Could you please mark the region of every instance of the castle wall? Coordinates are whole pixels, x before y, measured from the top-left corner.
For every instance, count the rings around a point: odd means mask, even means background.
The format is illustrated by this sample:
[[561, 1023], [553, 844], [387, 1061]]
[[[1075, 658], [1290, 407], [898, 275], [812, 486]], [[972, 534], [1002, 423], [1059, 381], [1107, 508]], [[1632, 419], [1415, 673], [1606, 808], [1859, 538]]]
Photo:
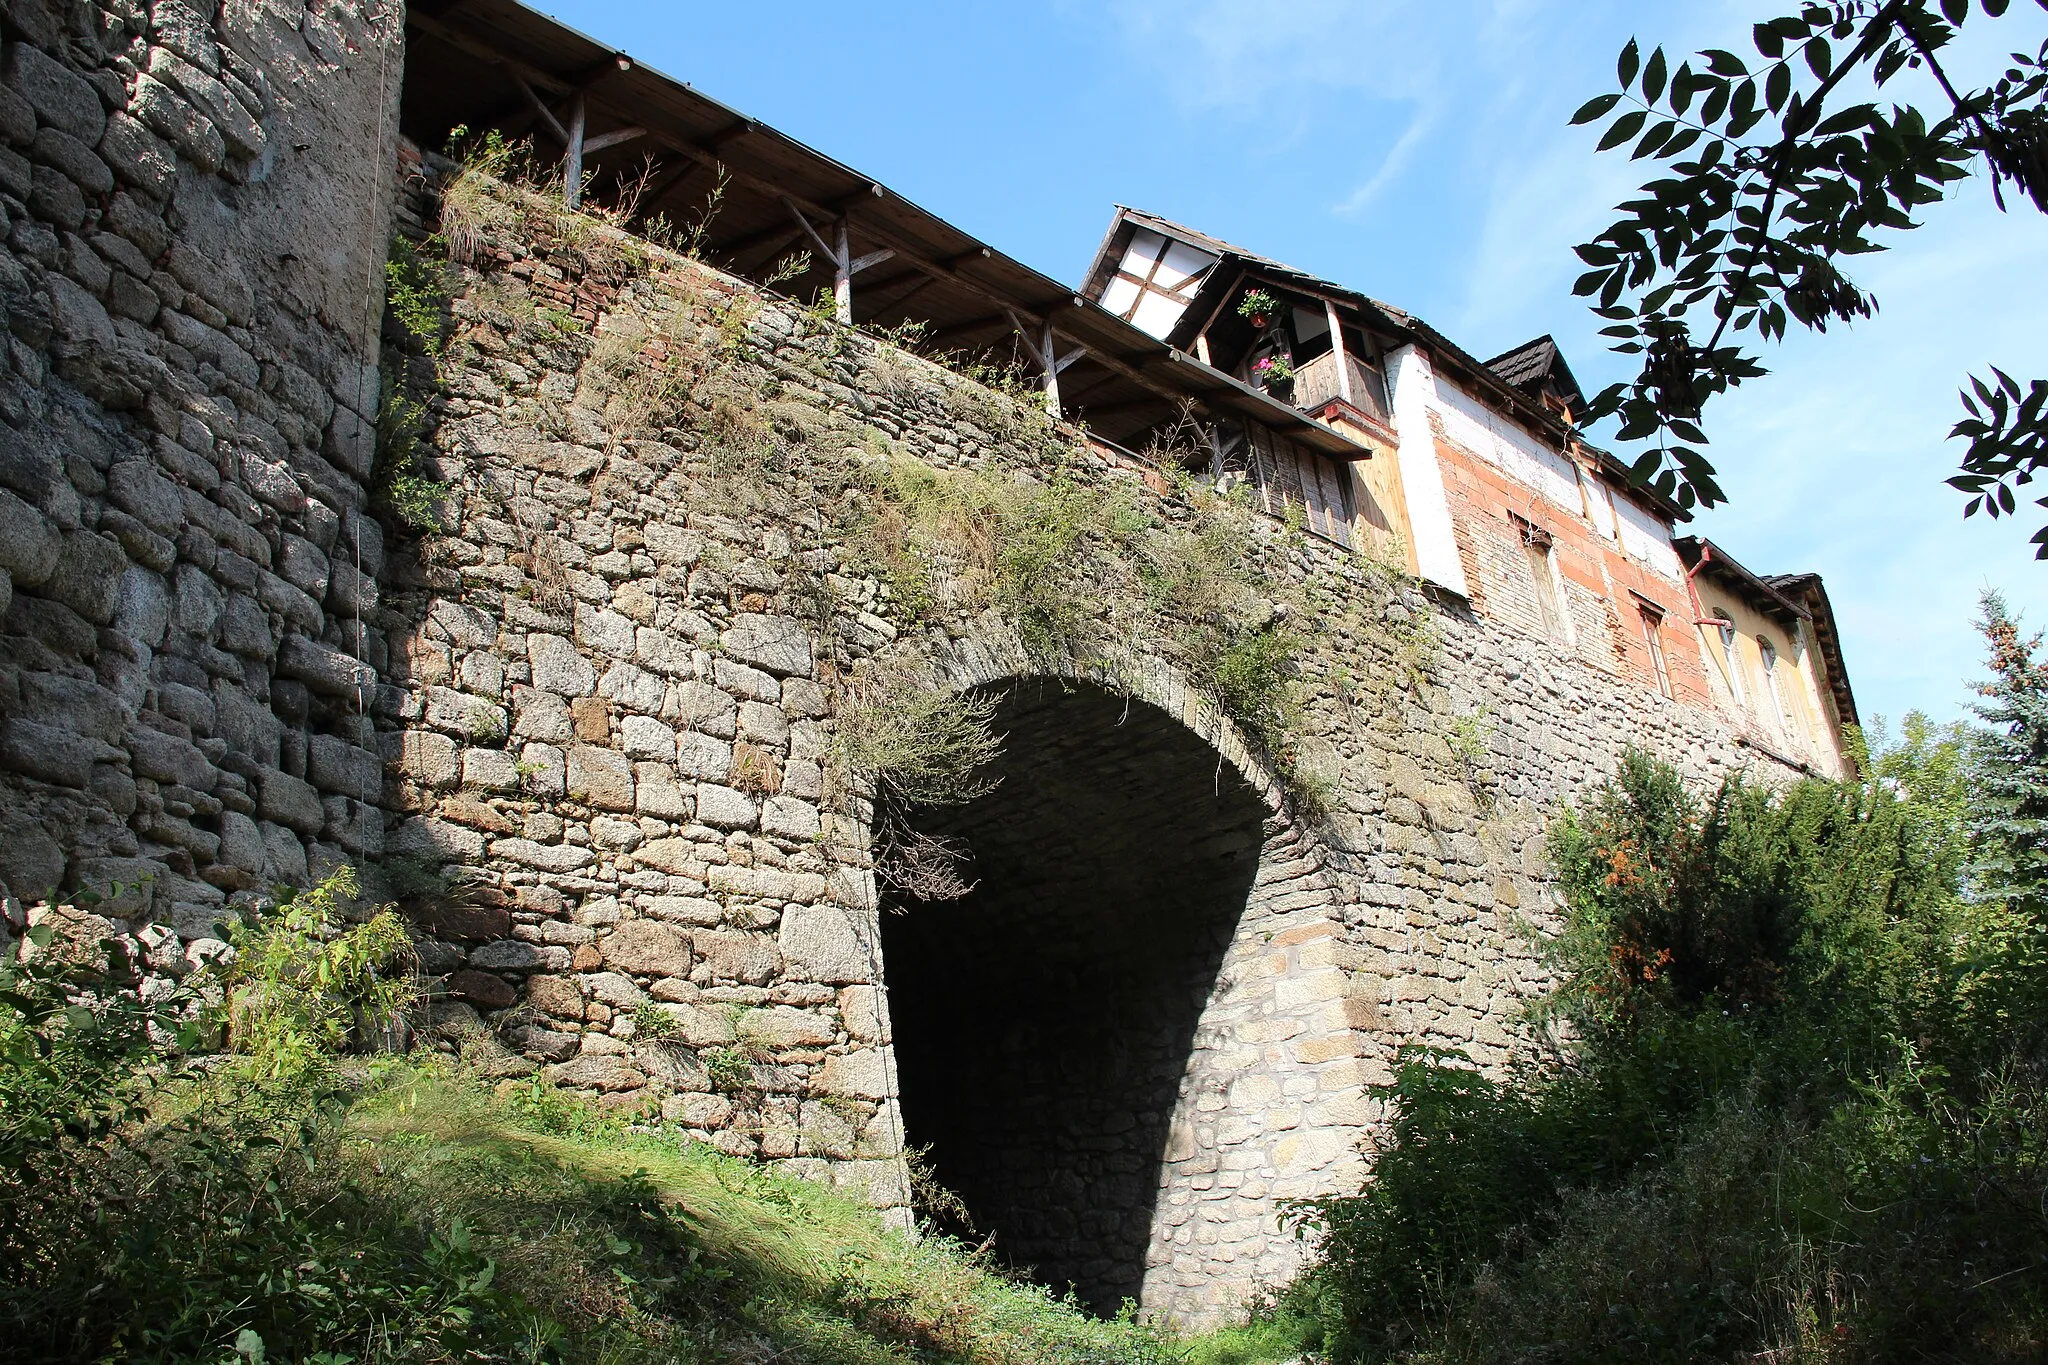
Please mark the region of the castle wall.
[[[570, 235], [534, 217], [491, 236], [458, 275], [434, 439], [453, 531], [398, 551], [384, 586], [392, 665], [376, 706], [398, 812], [391, 851], [481, 869], [483, 906], [457, 907], [424, 952], [448, 993], [444, 1029], [494, 1024], [498, 1062], [661, 1112], [723, 1147], [833, 1179], [900, 1210], [903, 1145], [937, 1141], [938, 1168], [980, 1201], [1002, 1248], [1107, 1304], [1132, 1291], [1150, 1308], [1199, 1321], [1287, 1274], [1298, 1251], [1277, 1222], [1281, 1200], [1355, 1187], [1397, 1047], [1425, 1041], [1499, 1063], [1516, 1047], [1515, 1012], [1544, 979], [1522, 925], [1549, 914], [1542, 823], [1610, 774], [1624, 744], [1645, 744], [1706, 780], [1754, 762], [1708, 710], [1671, 700], [1560, 643], [1427, 594], [1412, 580], [1261, 516], [1245, 521], [1257, 577], [1299, 634], [1305, 702], [1290, 763], [1327, 783], [1327, 810], [1305, 815], [1264, 753], [1191, 686], [1186, 622], [1158, 605], [1112, 545], [1088, 572], [1075, 646], [1049, 658], [998, 613], [939, 604], [919, 620], [901, 610], [862, 545], [878, 463], [907, 455], [937, 468], [1065, 477], [1163, 524], [1201, 515], [1166, 479], [1045, 427], [1030, 396], [1015, 401], [711, 271], [585, 224]], [[950, 687], [1006, 700], [1048, 692], [1040, 718], [1018, 728], [999, 793], [927, 825], [982, 851], [989, 885], [958, 904], [902, 905], [876, 889], [866, 803], [834, 797], [834, 747], [844, 715], [882, 664], [924, 670]], [[1169, 863], [1125, 881], [1106, 848], [1138, 861], [1223, 840], [1254, 859], [1225, 907]], [[1236, 790], [1260, 815], [1252, 834], [1204, 825], [1192, 813]], [[1029, 1138], [947, 1166], [948, 1136]], [[1097, 724], [1085, 699], [1100, 692], [1143, 719]], [[1185, 744], [1210, 755], [1198, 782], [1170, 779]], [[1183, 954], [1165, 925], [1206, 924]], [[671, 1038], [648, 1037], [650, 1010], [676, 1020]]]
[[376, 397], [375, 358], [401, 54], [397, 8], [367, 19], [357, 5], [248, 0], [212, 7], [16, 0], [0, 16], [0, 295], [9, 323], [0, 387], [0, 879], [17, 902], [52, 891], [129, 887], [107, 911], [146, 924], [152, 963], [182, 973], [191, 943], [212, 940], [231, 895], [381, 849], [380, 766], [361, 699], [378, 642], [359, 638], [358, 614], [374, 603], [382, 535], [362, 513]]

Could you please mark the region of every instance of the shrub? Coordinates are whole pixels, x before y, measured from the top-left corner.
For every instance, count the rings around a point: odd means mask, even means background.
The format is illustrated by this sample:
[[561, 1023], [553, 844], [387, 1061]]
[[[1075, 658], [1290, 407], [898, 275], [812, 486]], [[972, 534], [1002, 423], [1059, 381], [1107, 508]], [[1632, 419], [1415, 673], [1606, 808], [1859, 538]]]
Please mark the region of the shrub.
[[1967, 901], [1958, 891], [1965, 849], [1962, 746], [1915, 721], [1904, 745], [1875, 754], [1860, 782], [1803, 781], [1776, 792], [1732, 781], [1702, 800], [1670, 768], [1633, 753], [1594, 799], [1555, 822], [1549, 843], [1567, 913], [1549, 952], [1561, 984], [1536, 1011], [1571, 1047], [1483, 1076], [1458, 1054], [1409, 1051], [1383, 1093], [1393, 1117], [1363, 1194], [1299, 1205], [1299, 1227], [1319, 1239], [1318, 1260], [1289, 1301], [1318, 1317], [1334, 1360], [1687, 1360], [1768, 1354], [1826, 1359], [2033, 1359], [2048, 1323], [2038, 1275], [2048, 1262], [2042, 1098], [2048, 1066], [2009, 982], [2029, 917], [2009, 905]]

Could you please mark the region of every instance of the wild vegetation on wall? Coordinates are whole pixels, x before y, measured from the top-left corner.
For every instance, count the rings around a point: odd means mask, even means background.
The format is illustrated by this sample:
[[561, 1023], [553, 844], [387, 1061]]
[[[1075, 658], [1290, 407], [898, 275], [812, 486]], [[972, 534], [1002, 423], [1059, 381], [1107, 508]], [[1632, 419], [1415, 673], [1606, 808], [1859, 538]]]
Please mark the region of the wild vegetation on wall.
[[[840, 688], [840, 714], [889, 709], [875, 699], [893, 687], [910, 706], [954, 706], [956, 722], [986, 731], [987, 716], [906, 661], [917, 652], [876, 639], [863, 617], [897, 636], [960, 635], [1000, 620], [1036, 667], [1126, 688], [1141, 655], [1172, 663], [1260, 749], [1305, 813], [1319, 815], [1332, 794], [1334, 773], [1302, 760], [1303, 715], [1314, 683], [1301, 668], [1300, 633], [1347, 622], [1381, 634], [1419, 665], [1428, 652], [1408, 613], [1386, 615], [1399, 575], [1363, 559], [1337, 584], [1299, 531], [1254, 513], [1246, 489], [1231, 496], [1187, 475], [1170, 435], [1148, 453], [1153, 487], [1089, 446], [1083, 433], [1051, 420], [1029, 376], [987, 357], [948, 357], [965, 383], [893, 343], [838, 324], [825, 300], [809, 308], [778, 300], [689, 259], [698, 234], [654, 224], [654, 244], [625, 231], [633, 205], [571, 214], [529, 171], [522, 148], [491, 138], [470, 146], [441, 189], [441, 226], [416, 257], [444, 256], [455, 299], [447, 363], [490, 365], [489, 333], [510, 331], [572, 357], [581, 377], [574, 396], [542, 396], [529, 416], [543, 432], [628, 455], [636, 441], [658, 442], [692, 456], [692, 489], [675, 503], [677, 521], [765, 516], [787, 529], [789, 566], [779, 608], [810, 623]], [[818, 405], [797, 375], [938, 411], [1001, 452], [968, 465], [921, 460], [876, 426]], [[587, 287], [568, 301], [496, 269], [493, 250], [515, 240], [568, 264]], [[431, 407], [433, 368], [415, 363], [412, 388], [392, 400], [406, 413]], [[857, 768], [864, 793], [890, 782], [885, 769], [864, 766], [862, 745], [841, 743], [834, 754]], [[427, 314], [394, 274], [392, 318]], [[549, 533], [534, 527], [528, 562], [539, 565]], [[387, 462], [399, 469], [409, 448], [402, 434]]]

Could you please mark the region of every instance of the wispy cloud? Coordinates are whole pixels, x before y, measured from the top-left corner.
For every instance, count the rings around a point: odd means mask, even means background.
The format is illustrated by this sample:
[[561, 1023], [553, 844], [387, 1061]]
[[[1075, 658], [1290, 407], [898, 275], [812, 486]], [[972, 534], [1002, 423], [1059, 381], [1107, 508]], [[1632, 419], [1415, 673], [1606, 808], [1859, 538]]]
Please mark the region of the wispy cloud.
[[1383, 157], [1377, 170], [1335, 206], [1334, 213], [1344, 217], [1355, 217], [1361, 214], [1401, 177], [1437, 123], [1438, 111], [1434, 105], [1425, 105], [1414, 113], [1403, 132]]

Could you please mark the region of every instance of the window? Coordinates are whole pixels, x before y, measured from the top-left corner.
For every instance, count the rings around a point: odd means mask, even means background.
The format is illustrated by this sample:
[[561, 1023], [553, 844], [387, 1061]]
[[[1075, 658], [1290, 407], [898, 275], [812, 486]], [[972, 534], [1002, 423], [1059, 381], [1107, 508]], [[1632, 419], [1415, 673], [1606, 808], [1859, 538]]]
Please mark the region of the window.
[[1738, 634], [1732, 619], [1725, 610], [1717, 609], [1714, 613], [1724, 677], [1728, 684], [1735, 704], [1739, 707], [1746, 706], [1747, 701], [1738, 646]]
[[1780, 733], [1789, 735], [1791, 731], [1790, 720], [1782, 687], [1781, 671], [1778, 667], [1777, 651], [1771, 642], [1763, 636], [1758, 636], [1757, 640], [1766, 691], [1771, 701], [1776, 724]]
[[1218, 442], [1219, 464], [1224, 471], [1242, 469], [1258, 492], [1261, 506], [1268, 514], [1298, 521], [1309, 532], [1348, 547], [1352, 542], [1352, 523], [1357, 511], [1349, 465], [1328, 458], [1254, 423], [1242, 436], [1223, 423]]
[[1661, 630], [1664, 612], [1653, 605], [1639, 601], [1638, 607], [1645, 642], [1647, 647], [1657, 689], [1661, 697], [1672, 698], [1672, 691], [1661, 636]]
[[1516, 514], [1509, 513], [1510, 521], [1517, 530], [1531, 577], [1534, 595], [1545, 633], [1552, 639], [1570, 641], [1571, 633], [1560, 591], [1554, 556], [1554, 541], [1549, 532]]

